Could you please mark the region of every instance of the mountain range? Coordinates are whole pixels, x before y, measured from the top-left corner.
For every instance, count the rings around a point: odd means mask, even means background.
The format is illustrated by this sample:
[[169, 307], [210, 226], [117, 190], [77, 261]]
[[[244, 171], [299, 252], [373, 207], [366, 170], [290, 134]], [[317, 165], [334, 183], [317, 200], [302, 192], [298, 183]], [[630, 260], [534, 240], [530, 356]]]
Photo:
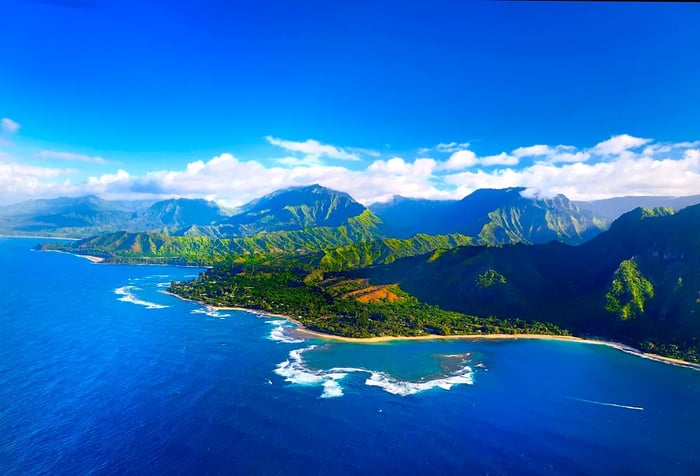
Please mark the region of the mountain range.
[[686, 358], [700, 356], [700, 204], [675, 212], [670, 208], [636, 209], [620, 217], [609, 229], [584, 244], [572, 246], [556, 242], [527, 246], [522, 244], [500, 247], [467, 246], [398, 260], [391, 264], [362, 269], [353, 273], [375, 284], [396, 284], [421, 300], [448, 309], [480, 315], [537, 319], [556, 324], [575, 332], [621, 339], [652, 350], [663, 344], [687, 351]]
[[583, 210], [587, 210], [607, 220], [612, 221], [616, 219], [625, 213], [639, 207], [646, 208], [667, 207], [678, 211], [686, 207], [700, 203], [700, 195], [694, 195], [690, 196], [626, 196], [590, 201], [578, 201], [574, 202]]
[[506, 189], [479, 189], [458, 201], [436, 201], [409, 199], [396, 197], [388, 203], [374, 205], [370, 207], [384, 222], [388, 234], [399, 237], [406, 237], [418, 233], [438, 234], [459, 233], [475, 237], [480, 242], [491, 245], [517, 242], [530, 243], [543, 243], [553, 240], [574, 244], [580, 243], [594, 236], [607, 227], [607, 222], [589, 212], [585, 212], [563, 195], [551, 197], [541, 197], [528, 194], [525, 188], [515, 187]]
[[93, 196], [47, 200], [33, 200], [0, 208], [0, 233], [77, 237], [90, 237], [98, 234], [120, 232], [156, 232], [174, 236], [204, 236], [212, 238], [237, 238], [318, 228], [333, 229], [348, 233], [353, 241], [391, 237], [407, 238], [416, 234], [447, 235], [456, 233], [471, 236], [477, 242], [494, 245], [513, 242], [538, 243], [557, 240], [568, 243], [580, 243], [600, 232], [607, 223], [580, 209], [565, 197], [542, 198], [525, 196], [524, 189], [478, 190], [459, 201], [449, 202], [397, 198], [391, 202], [366, 208], [347, 194], [316, 185], [281, 190], [252, 201], [233, 211], [224, 209], [209, 200], [174, 199], [155, 202], [135, 201], [107, 201]]
[[[469, 315], [510, 320], [489, 327], [524, 328], [521, 322], [543, 321], [575, 333], [616, 339], [653, 351], [697, 361], [700, 348], [700, 205], [689, 206], [676, 213], [671, 207], [637, 208], [622, 215], [605, 230], [606, 222], [561, 195], [550, 197], [531, 196], [524, 188], [478, 190], [459, 201], [441, 202], [397, 198], [386, 204], [366, 208], [346, 194], [315, 185], [282, 190], [248, 203], [231, 215], [211, 202], [192, 200], [172, 200], [153, 203], [105, 203], [94, 197], [18, 206], [3, 216], [25, 216], [28, 223], [60, 224], [65, 231], [73, 224], [97, 227], [113, 216], [114, 226], [123, 218], [133, 227], [154, 227], [149, 231], [112, 231], [69, 243], [52, 242], [40, 247], [99, 256], [113, 262], [215, 265], [217, 280], [228, 273], [247, 273], [242, 282], [282, 285], [286, 282], [283, 276], [261, 279], [254, 270], [265, 269], [263, 274], [292, 273], [294, 285], [308, 287], [305, 296], [329, 295], [342, 300], [351, 294], [329, 290], [351, 288], [361, 294], [385, 296], [389, 300], [404, 293], [426, 304]], [[199, 287], [220, 294], [215, 280], [208, 282], [205, 275]], [[353, 332], [382, 331], [380, 322]], [[445, 332], [458, 329], [444, 322], [436, 327]], [[345, 316], [341, 329], [354, 329]]]
[[107, 232], [155, 230], [169, 232], [178, 230], [186, 226], [207, 225], [227, 217], [229, 213], [214, 202], [198, 199], [172, 199], [155, 202], [151, 201], [114, 201], [104, 200], [94, 196], [30, 200], [16, 204], [0, 207], [0, 233], [74, 237], [85, 237]]

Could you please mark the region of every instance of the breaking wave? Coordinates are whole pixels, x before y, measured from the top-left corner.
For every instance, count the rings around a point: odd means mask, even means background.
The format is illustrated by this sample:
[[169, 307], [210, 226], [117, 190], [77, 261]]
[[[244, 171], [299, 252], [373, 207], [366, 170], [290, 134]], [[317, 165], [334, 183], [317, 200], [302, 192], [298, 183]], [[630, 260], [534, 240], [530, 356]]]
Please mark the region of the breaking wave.
[[114, 289], [114, 293], [119, 296], [118, 300], [121, 301], [143, 306], [149, 309], [162, 309], [170, 306], [167, 306], [151, 302], [139, 299], [134, 293], [133, 291], [142, 290], [136, 286], [128, 285]]
[[297, 385], [322, 387], [322, 398], [342, 397], [344, 393], [341, 382], [349, 373], [363, 373], [371, 375], [365, 380], [365, 385], [378, 387], [387, 392], [395, 395], [406, 396], [437, 388], [444, 390], [449, 390], [455, 385], [474, 384], [473, 371], [468, 365], [464, 365], [448, 375], [442, 377], [415, 382], [399, 380], [385, 372], [359, 368], [337, 367], [326, 370], [317, 370], [307, 367], [303, 360], [303, 353], [315, 349], [317, 345], [307, 347], [290, 351], [288, 359], [278, 364], [275, 370], [276, 375], [284, 377], [286, 381]]
[[190, 311], [190, 314], [202, 314], [210, 317], [222, 319], [226, 318], [231, 316], [231, 314], [214, 309], [206, 307], [202, 308], [197, 308]]
[[294, 328], [287, 320], [279, 320], [267, 321], [268, 324], [275, 326], [271, 331], [269, 335], [269, 339], [280, 342], [289, 343], [301, 343], [305, 340], [296, 338], [290, 336], [285, 333], [286, 329]]

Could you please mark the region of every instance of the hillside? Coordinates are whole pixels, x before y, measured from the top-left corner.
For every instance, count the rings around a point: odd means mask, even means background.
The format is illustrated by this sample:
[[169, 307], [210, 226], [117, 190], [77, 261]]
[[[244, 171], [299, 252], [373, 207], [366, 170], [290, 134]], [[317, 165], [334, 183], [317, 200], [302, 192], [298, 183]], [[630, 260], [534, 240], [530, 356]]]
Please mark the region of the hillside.
[[281, 190], [254, 200], [231, 212], [223, 209], [213, 202], [194, 199], [171, 199], [153, 203], [108, 201], [93, 197], [70, 198], [36, 201], [0, 208], [0, 232], [7, 233], [77, 237], [86, 237], [119, 231], [134, 232], [161, 232], [177, 236], [205, 236], [211, 238], [230, 238], [251, 237], [268, 233], [298, 231], [314, 228], [345, 228], [350, 237], [357, 237], [361, 241], [385, 237], [408, 238], [417, 234], [438, 235], [460, 234], [474, 237], [474, 243], [494, 245], [509, 243], [543, 243], [553, 240], [574, 244], [583, 242], [601, 231], [607, 223], [584, 212], [562, 195], [550, 198], [530, 197], [523, 188], [494, 190], [486, 189], [478, 190], [459, 201], [436, 201], [398, 197], [387, 203], [373, 205], [369, 210], [347, 194], [316, 185]]
[[277, 263], [273, 266], [257, 263], [253, 265], [230, 264], [217, 267], [189, 282], [173, 282], [168, 290], [185, 298], [216, 306], [234, 306], [285, 314], [300, 320], [307, 328], [350, 337], [368, 337], [388, 335], [414, 336], [435, 334], [512, 333], [567, 334], [556, 326], [542, 323], [474, 316], [446, 310], [421, 302], [395, 285], [371, 286], [366, 280], [337, 277], [324, 278], [317, 273], [308, 274], [308, 269]]
[[210, 225], [227, 218], [227, 214], [214, 202], [201, 199], [171, 199], [157, 202], [141, 213], [136, 216], [134, 221], [127, 226], [124, 230], [137, 230], [142, 231], [166, 229], [171, 230], [176, 230], [184, 227]]
[[623, 214], [636, 208], [648, 208], [667, 207], [678, 211], [686, 207], [700, 203], [700, 195], [693, 195], [691, 196], [628, 196], [589, 201], [578, 201], [574, 203], [582, 209], [587, 210], [610, 221], [617, 219]]
[[399, 237], [411, 236], [416, 233], [441, 234], [458, 233], [476, 237], [479, 243], [493, 245], [512, 243], [544, 243], [554, 240], [572, 244], [579, 244], [591, 238], [607, 227], [607, 222], [581, 210], [564, 196], [538, 197], [528, 195], [525, 188], [479, 189], [457, 202], [404, 199], [395, 199], [386, 204], [376, 204], [371, 207], [384, 222], [385, 229]]
[[51, 236], [86, 237], [102, 233], [121, 231], [173, 231], [185, 226], [201, 224], [206, 225], [226, 218], [227, 214], [216, 203], [203, 200], [185, 199], [164, 200], [159, 202], [147, 201], [116, 201], [104, 200], [94, 196], [64, 197], [52, 199], [31, 200], [12, 205], [0, 207], [0, 233]]
[[278, 191], [260, 198], [240, 208], [240, 212], [212, 226], [191, 228], [182, 231], [181, 234], [192, 235], [199, 234], [221, 238], [244, 237], [273, 232], [298, 230], [315, 227], [336, 227], [345, 226], [355, 229], [363, 226], [365, 232], [379, 235], [378, 225], [382, 222], [373, 213], [346, 193], [333, 190], [317, 185], [294, 187]]
[[201, 236], [174, 236], [162, 233], [146, 232], [137, 233], [119, 232], [101, 235], [69, 243], [51, 242], [40, 245], [39, 250], [57, 250], [101, 257], [113, 263], [196, 265], [207, 266], [228, 262], [289, 261], [303, 263], [306, 267], [332, 271], [353, 269], [369, 265], [390, 263], [400, 258], [428, 253], [440, 248], [449, 248], [471, 244], [471, 238], [457, 234], [442, 236], [418, 235], [409, 239], [382, 239], [370, 234], [363, 235], [342, 226], [337, 228], [319, 227], [287, 232], [275, 232], [249, 237], [218, 239]]
[[54, 199], [44, 199], [30, 200], [11, 205], [0, 207], [0, 233], [14, 234], [62, 236], [85, 236], [106, 231], [116, 231], [135, 218], [138, 213], [146, 209], [153, 202], [137, 201], [111, 201], [103, 200], [95, 196], [85, 196], [83, 197], [62, 197]]
[[554, 323], [580, 334], [593, 334], [621, 340], [653, 350], [659, 349], [693, 359], [700, 351], [700, 204], [675, 213], [669, 209], [638, 209], [622, 216], [606, 232], [579, 246], [551, 243], [533, 246], [519, 245], [499, 247], [466, 247], [400, 260], [393, 264], [356, 271], [354, 276], [369, 279], [373, 284], [395, 283], [421, 300], [453, 310], [481, 315], [535, 319]]
[[390, 201], [372, 204], [368, 207], [383, 221], [383, 230], [389, 236], [404, 238], [420, 233], [433, 234], [447, 229], [442, 218], [445, 209], [458, 201], [454, 200], [433, 200], [394, 196]]

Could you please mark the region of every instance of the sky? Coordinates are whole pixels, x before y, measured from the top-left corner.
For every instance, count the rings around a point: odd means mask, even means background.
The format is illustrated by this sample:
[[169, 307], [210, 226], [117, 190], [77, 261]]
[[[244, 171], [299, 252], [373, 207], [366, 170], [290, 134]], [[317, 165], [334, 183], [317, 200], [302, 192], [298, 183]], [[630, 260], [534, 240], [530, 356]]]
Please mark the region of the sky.
[[3, 0], [0, 11], [0, 205], [26, 199], [93, 194], [109, 199], [208, 198], [233, 207], [280, 188], [316, 183], [347, 192], [366, 205], [398, 195], [437, 199], [460, 198], [479, 188], [523, 186], [540, 195], [564, 194], [578, 201], [627, 195], [686, 195], [700, 193], [700, 34], [700, 4], [648, 3], [461, 1], [259, 1]]

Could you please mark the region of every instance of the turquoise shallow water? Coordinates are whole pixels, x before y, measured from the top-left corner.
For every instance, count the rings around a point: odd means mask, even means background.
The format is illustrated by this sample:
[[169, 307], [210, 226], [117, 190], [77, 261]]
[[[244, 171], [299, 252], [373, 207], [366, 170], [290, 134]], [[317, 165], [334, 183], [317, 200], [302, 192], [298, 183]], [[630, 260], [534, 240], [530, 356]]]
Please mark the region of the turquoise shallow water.
[[646, 360], [606, 347], [555, 341], [410, 342], [364, 345], [299, 339], [288, 322], [236, 311], [214, 312], [161, 293], [169, 281], [195, 275], [201, 270], [182, 268], [97, 265], [72, 255], [29, 251], [38, 240], [0, 238], [0, 289], [3, 299], [0, 309], [0, 474], [310, 474], [390, 473], [469, 474], [700, 474], [700, 372]]

